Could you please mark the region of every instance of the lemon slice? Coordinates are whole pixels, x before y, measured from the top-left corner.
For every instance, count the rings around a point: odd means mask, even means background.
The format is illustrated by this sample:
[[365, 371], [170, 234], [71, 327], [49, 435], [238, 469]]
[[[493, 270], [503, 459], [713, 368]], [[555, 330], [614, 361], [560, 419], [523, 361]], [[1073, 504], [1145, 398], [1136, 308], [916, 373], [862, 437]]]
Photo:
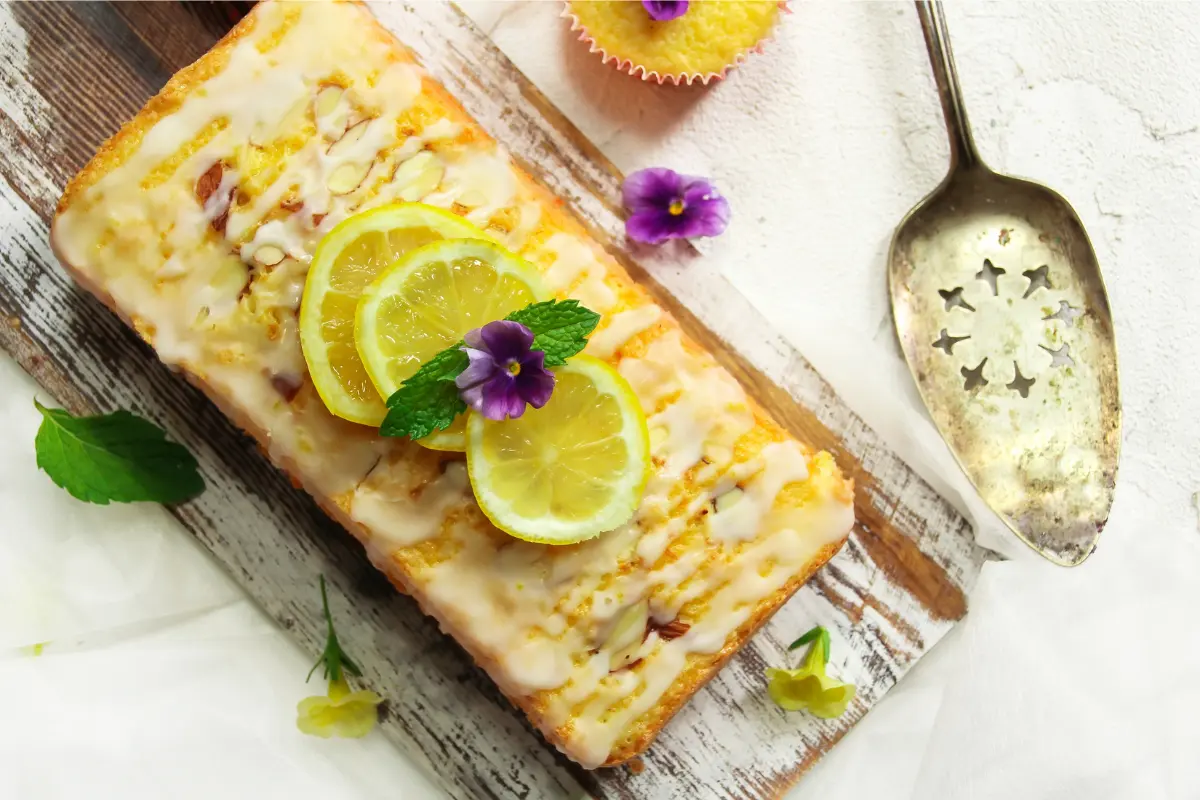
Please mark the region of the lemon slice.
[[645, 416], [630, 386], [608, 363], [580, 354], [555, 371], [556, 386], [549, 402], [541, 409], [527, 408], [522, 417], [496, 422], [471, 411], [467, 416], [467, 464], [477, 503], [495, 526], [518, 539], [549, 544], [566, 544], [581, 541], [616, 528], [630, 520], [639, 504], [649, 472], [649, 440]]
[[300, 309], [300, 335], [303, 352], [316, 390], [329, 410], [337, 416], [361, 424], [379, 426], [387, 410], [361, 362], [354, 340], [355, 314], [362, 290], [386, 267], [411, 250], [438, 240], [485, 236], [477, 227], [449, 212], [416, 202], [383, 206], [346, 219], [327, 234], [318, 245], [307, 276]]
[[[493, 243], [476, 240], [450, 240], [431, 244], [413, 251], [380, 274], [364, 291], [357, 312], [355, 340], [367, 374], [382, 397], [389, 397], [430, 358], [461, 340], [466, 333], [530, 304], [550, 298], [535, 267]], [[465, 449], [465, 415], [460, 415], [451, 426], [419, 441], [432, 449], [461, 451]]]

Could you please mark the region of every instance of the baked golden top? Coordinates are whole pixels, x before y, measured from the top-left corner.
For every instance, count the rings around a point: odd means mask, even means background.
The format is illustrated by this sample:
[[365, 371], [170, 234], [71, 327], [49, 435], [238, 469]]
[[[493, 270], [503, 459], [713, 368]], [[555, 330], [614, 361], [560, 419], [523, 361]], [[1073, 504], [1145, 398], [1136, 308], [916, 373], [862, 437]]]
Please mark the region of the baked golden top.
[[[66, 189], [52, 230], [55, 249], [77, 276], [125, 316], [164, 361], [183, 369], [365, 544], [372, 560], [456, 637], [557, 746], [586, 767], [619, 760], [641, 749], [681, 703], [808, 574], [840, 547], [852, 523], [852, 489], [831, 458], [791, 439], [756, 406], [732, 377], [682, 335], [675, 322], [414, 63], [408, 52], [357, 3], [264, 2], [206, 57], [177, 75]], [[321, 236], [352, 213], [399, 199], [451, 208], [541, 268], [554, 292], [579, 299], [604, 316], [587, 352], [609, 360], [631, 383], [649, 419], [655, 468], [635, 521], [578, 545], [553, 547], [514, 540], [493, 529], [475, 505], [461, 461], [332, 417], [307, 382], [295, 319], [308, 263]]]

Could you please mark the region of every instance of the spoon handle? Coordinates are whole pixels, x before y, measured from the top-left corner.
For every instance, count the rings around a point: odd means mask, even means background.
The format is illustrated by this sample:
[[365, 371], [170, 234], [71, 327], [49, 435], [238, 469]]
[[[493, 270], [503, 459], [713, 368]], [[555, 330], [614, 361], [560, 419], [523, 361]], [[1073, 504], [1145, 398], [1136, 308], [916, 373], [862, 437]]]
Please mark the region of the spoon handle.
[[959, 165], [970, 168], [981, 164], [968, 121], [951, 46], [943, 7], [940, 0], [916, 0], [916, 9], [923, 31], [931, 64], [941, 101], [951, 147], [951, 169]]

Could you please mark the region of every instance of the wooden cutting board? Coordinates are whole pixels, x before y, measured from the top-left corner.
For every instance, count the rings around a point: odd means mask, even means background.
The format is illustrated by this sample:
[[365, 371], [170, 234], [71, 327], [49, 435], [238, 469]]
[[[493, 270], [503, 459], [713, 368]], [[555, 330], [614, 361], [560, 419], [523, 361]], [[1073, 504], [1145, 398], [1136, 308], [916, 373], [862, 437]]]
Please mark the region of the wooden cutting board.
[[[180, 68], [199, 57], [231, 26], [248, 3], [6, 3], [0, 11], [0, 344], [61, 403], [77, 413], [128, 407], [157, 420], [199, 457], [209, 490], [174, 513], [272, 617], [316, 656], [324, 639], [314, 588], [318, 572], [327, 576], [343, 643], [365, 668], [364, 682], [388, 698], [384, 732], [456, 798], [579, 796], [584, 790], [599, 798], [777, 797], [826, 751], [966, 612], [966, 598], [985, 558], [966, 521], [878, 440], [792, 347], [773, 330], [710, 263], [685, 244], [653, 250], [633, 247], [624, 239], [619, 200], [621, 176], [455, 6], [430, 2], [377, 4], [375, 11], [522, 164], [568, 203], [607, 247], [800, 439], [831, 451], [857, 484], [857, 526], [845, 547], [668, 726], [640, 764], [589, 773], [580, 770], [547, 746], [468, 657], [370, 566], [361, 548], [294, 488], [201, 396], [167, 370], [129, 329], [67, 278], [47, 247], [48, 225], [61, 189], [94, 151]], [[779, 711], [766, 697], [763, 668], [787, 663], [784, 647], [816, 621], [837, 630], [834, 669], [859, 685], [859, 697], [846, 715], [832, 722]]]

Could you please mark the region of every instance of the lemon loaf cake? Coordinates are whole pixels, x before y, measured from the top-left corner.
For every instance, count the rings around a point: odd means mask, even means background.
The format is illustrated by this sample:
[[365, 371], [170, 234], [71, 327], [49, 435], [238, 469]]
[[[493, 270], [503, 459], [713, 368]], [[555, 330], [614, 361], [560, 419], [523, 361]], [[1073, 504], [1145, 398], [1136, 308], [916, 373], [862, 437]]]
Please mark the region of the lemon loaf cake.
[[[66, 188], [52, 226], [52, 247], [77, 280], [128, 322], [162, 359], [197, 385], [365, 547], [374, 564], [454, 637], [557, 748], [587, 768], [618, 763], [641, 752], [677, 710], [813, 572], [838, 551], [853, 523], [852, 486], [829, 456], [789, 437], [586, 233], [583, 227], [508, 157], [362, 4], [265, 0], [199, 61], [178, 73]], [[297, 319], [307, 271], [317, 244], [340, 220], [401, 199], [449, 209], [535, 265], [555, 296], [576, 298], [603, 316], [585, 351], [612, 364], [632, 387], [649, 423], [653, 470], [633, 521], [588, 541], [560, 547], [509, 538], [492, 526], [474, 501], [461, 454], [438, 452], [331, 415], [315, 391], [302, 353]], [[363, 376], [341, 375], [352, 390]]]

